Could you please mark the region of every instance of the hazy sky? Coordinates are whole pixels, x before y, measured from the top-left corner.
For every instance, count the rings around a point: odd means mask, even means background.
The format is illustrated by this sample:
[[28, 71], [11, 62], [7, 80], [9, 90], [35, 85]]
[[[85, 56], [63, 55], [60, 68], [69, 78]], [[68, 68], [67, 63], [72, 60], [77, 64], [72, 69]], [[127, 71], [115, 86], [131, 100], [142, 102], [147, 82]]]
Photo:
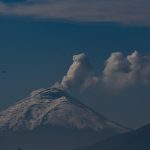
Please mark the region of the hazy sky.
[[[69, 0], [58, 1], [46, 0], [42, 2], [40, 0], [34, 1], [18, 1], [9, 0], [0, 2], [0, 86], [0, 110], [27, 96], [32, 90], [44, 87], [49, 87], [58, 81], [60, 82], [72, 63], [72, 58], [73, 56], [84, 52], [89, 59], [94, 73], [92, 77], [96, 75], [102, 76], [107, 59], [110, 58], [111, 52], [122, 52], [123, 56], [122, 58], [126, 60], [126, 56], [132, 54], [136, 49], [142, 56], [148, 56], [150, 52], [150, 20], [147, 16], [149, 9], [147, 0], [142, 1], [142, 6], [140, 0], [126, 1], [128, 2], [114, 0], [102, 1], [81, 1]], [[86, 92], [79, 93], [79, 91], [73, 92], [74, 95], [81, 99], [81, 101], [93, 108], [97, 111], [111, 119], [129, 127], [138, 127], [150, 122], [149, 116], [150, 114], [149, 104], [150, 106], [149, 93], [150, 87], [149, 83], [145, 83], [145, 75], [142, 79], [138, 78], [142, 83], [129, 86], [122, 90], [118, 89], [114, 91], [110, 89], [104, 89], [98, 86], [91, 88]], [[147, 66], [147, 68], [142, 70], [140, 74], [149, 70], [149, 64], [143, 62], [143, 67]], [[127, 78], [122, 75], [122, 67], [121, 70], [121, 81]], [[129, 10], [132, 10], [130, 16], [126, 10], [127, 5]], [[43, 7], [39, 8], [40, 3]], [[90, 75], [85, 77], [89, 79], [89, 78]], [[146, 78], [150, 78], [146, 74]], [[133, 9], [133, 4], [135, 4]]]

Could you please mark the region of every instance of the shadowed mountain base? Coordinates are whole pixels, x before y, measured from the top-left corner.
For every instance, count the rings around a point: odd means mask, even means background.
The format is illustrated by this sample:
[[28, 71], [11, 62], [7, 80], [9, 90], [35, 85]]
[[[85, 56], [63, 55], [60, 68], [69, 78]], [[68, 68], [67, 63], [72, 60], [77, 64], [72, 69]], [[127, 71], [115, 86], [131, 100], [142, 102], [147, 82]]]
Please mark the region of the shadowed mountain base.
[[109, 130], [107, 132], [106, 130], [102, 132], [96, 132], [86, 129], [88, 130], [80, 130], [58, 127], [54, 127], [48, 128], [50, 127], [46, 127], [44, 128], [39, 128], [35, 129], [32, 131], [25, 131], [9, 132], [5, 132], [0, 134], [0, 148], [2, 148], [4, 150], [15, 150], [20, 147], [23, 149], [21, 150], [51, 150], [49, 149], [56, 150], [72, 150], [79, 147], [86, 146], [87, 144], [91, 144], [100, 140], [111, 136], [115, 134], [114, 132]]
[[150, 125], [147, 125], [137, 130], [133, 131], [113, 137], [103, 141], [97, 143], [87, 147], [79, 149], [77, 150], [150, 150]]

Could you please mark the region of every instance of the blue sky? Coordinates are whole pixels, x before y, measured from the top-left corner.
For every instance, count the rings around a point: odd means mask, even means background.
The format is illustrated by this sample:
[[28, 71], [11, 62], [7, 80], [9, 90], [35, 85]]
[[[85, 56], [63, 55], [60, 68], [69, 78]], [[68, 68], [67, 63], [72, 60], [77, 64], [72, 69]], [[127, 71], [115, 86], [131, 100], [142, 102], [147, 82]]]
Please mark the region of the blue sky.
[[[145, 16], [145, 20], [143, 20], [139, 17], [136, 22], [126, 14], [122, 21], [122, 19], [110, 19], [106, 16], [107, 19], [97, 18], [94, 13], [89, 19], [87, 13], [83, 19], [79, 15], [83, 13], [82, 11], [76, 16], [67, 17], [58, 15], [57, 17], [52, 16], [44, 17], [43, 8], [41, 12], [43, 15], [33, 16], [33, 12], [24, 15], [19, 11], [17, 9], [18, 2], [10, 1], [4, 1], [0, 3], [0, 67], [1, 71], [6, 70], [8, 73], [0, 73], [0, 91], [2, 91], [0, 95], [0, 108], [1, 110], [12, 104], [18, 100], [28, 95], [32, 90], [44, 87], [49, 87], [57, 81], [60, 81], [67, 71], [72, 62], [72, 56], [81, 53], [85, 53], [90, 59], [95, 71], [98, 73], [102, 72], [106, 60], [112, 52], [117, 51], [123, 52], [127, 56], [135, 50], [137, 50], [142, 54], [149, 55], [150, 51], [150, 32], [149, 19]], [[134, 87], [132, 90], [130, 88], [121, 93], [108, 95], [103, 92], [99, 94], [94, 93], [94, 99], [93, 96], [93, 92], [91, 89], [90, 95], [86, 93], [82, 94], [74, 94], [78, 97], [81, 98], [84, 103], [92, 107], [101, 113], [118, 122], [130, 127], [138, 127], [147, 123], [150, 122], [149, 117], [150, 112], [148, 106], [150, 103], [148, 99], [150, 95], [148, 94], [149, 86], [145, 86]], [[15, 13], [10, 11], [6, 13], [6, 7], [15, 7], [14, 9]], [[141, 12], [143, 8], [147, 8], [146, 4], [150, 2], [143, 0], [142, 9], [138, 11]], [[107, 8], [114, 1], [116, 7], [116, 0], [109, 1]], [[88, 1], [83, 9], [83, 10], [89, 8]], [[136, 8], [139, 8], [140, 1], [137, 2]], [[96, 0], [93, 4], [92, 9], [97, 4]], [[120, 8], [124, 5], [120, 2], [119, 4]], [[63, 0], [63, 4], [65, 5], [67, 1]], [[35, 8], [35, 2], [33, 0], [32, 3]], [[24, 12], [30, 12], [25, 9], [24, 7]], [[103, 8], [97, 8], [97, 10], [101, 10]], [[28, 7], [29, 2], [25, 3]], [[125, 6], [130, 4], [128, 1]], [[21, 8], [24, 3], [21, 2]], [[69, 9], [72, 4], [69, 3]], [[78, 8], [78, 2], [75, 6]], [[71, 10], [70, 14], [74, 14]], [[40, 0], [36, 2], [37, 5]], [[67, 8], [67, 14], [68, 12], [68, 6]], [[73, 19], [67, 19], [69, 18], [75, 18]], [[5, 9], [3, 8], [5, 4]]]

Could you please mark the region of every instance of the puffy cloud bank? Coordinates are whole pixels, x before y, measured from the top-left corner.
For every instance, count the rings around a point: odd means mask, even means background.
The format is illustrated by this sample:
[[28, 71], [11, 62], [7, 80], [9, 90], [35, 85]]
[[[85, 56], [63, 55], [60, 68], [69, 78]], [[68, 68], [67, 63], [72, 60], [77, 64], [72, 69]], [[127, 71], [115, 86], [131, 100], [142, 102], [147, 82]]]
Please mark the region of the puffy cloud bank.
[[146, 24], [150, 25], [150, 20], [149, 16], [150, 12], [150, 1], [148, 0], [22, 0], [20, 1], [11, 3], [1, 2], [0, 3], [0, 14], [3, 15], [27, 16], [38, 18], [53, 19], [59, 19], [75, 21], [85, 21], [108, 22], [116, 22], [128, 24]]
[[150, 81], [150, 56], [144, 56], [140, 54], [136, 51], [133, 52], [133, 53], [127, 56], [120, 52], [116, 52], [112, 53], [108, 59], [106, 61], [105, 66], [103, 72], [99, 75], [95, 73], [94, 73], [93, 69], [87, 56], [83, 53], [78, 55], [74, 55], [73, 58], [73, 62], [69, 69], [67, 73], [63, 78], [61, 82], [56, 86], [59, 86], [65, 89], [72, 89], [77, 88], [81, 90], [84, 90], [94, 86], [98, 86], [116, 89], [122, 89], [138, 84], [148, 84]]

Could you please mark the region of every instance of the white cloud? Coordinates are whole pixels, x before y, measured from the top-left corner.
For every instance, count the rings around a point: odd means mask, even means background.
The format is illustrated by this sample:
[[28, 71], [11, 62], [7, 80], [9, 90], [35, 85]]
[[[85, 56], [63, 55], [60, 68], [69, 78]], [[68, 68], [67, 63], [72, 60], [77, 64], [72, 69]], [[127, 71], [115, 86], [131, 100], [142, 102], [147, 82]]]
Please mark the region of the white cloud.
[[148, 0], [94, 0], [36, 0], [28, 0], [25, 2], [14, 3], [8, 4], [9, 3], [0, 2], [0, 14], [3, 15], [29, 16], [38, 18], [55, 19], [62, 19], [76, 21], [101, 21], [118, 22], [128, 24], [128, 23], [143, 24], [150, 24], [150, 20], [149, 16], [150, 12], [150, 1]]

